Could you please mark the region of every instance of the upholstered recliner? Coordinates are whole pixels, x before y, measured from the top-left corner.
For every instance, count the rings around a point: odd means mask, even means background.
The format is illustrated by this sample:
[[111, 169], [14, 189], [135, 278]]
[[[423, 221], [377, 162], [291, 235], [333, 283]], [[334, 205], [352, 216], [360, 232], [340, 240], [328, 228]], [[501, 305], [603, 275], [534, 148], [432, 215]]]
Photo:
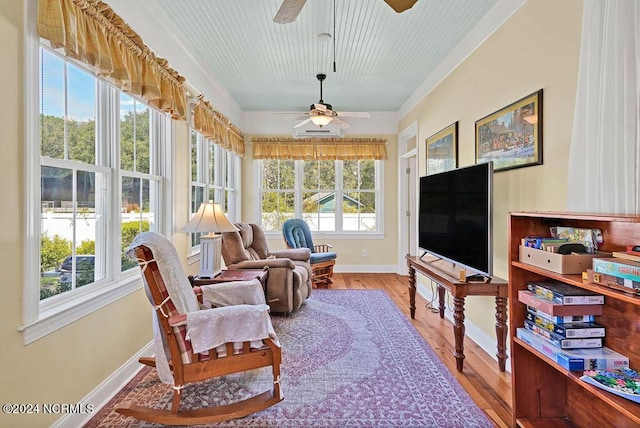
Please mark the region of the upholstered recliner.
[[324, 244], [314, 245], [310, 228], [306, 222], [302, 219], [295, 218], [286, 220], [283, 224], [283, 233], [285, 242], [289, 248], [309, 248], [311, 252], [310, 261], [312, 272], [312, 282], [313, 286], [323, 286], [327, 287], [332, 283], [333, 271], [337, 256], [336, 252], [330, 251], [332, 245]]
[[223, 233], [222, 246], [222, 253], [227, 269], [262, 269], [267, 267], [269, 271], [266, 285], [267, 293], [266, 300], [272, 312], [289, 313], [299, 308], [306, 299], [310, 296], [312, 288], [311, 282], [310, 249], [294, 249], [275, 251], [269, 251], [264, 233], [258, 225], [249, 223], [235, 223], [239, 231]]

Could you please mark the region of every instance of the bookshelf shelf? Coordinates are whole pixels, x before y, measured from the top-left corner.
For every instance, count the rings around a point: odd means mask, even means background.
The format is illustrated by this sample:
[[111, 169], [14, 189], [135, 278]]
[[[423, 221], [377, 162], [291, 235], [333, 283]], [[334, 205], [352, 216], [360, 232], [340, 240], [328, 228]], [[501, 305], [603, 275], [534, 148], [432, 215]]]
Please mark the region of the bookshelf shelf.
[[640, 405], [586, 383], [579, 379], [582, 373], [569, 371], [516, 337], [516, 329], [522, 327], [526, 314], [526, 306], [518, 301], [518, 291], [527, 289], [527, 282], [552, 279], [602, 294], [606, 297], [602, 315], [596, 317], [596, 322], [606, 327], [605, 346], [627, 356], [632, 368], [640, 369], [640, 350], [637, 346], [640, 330], [640, 297], [603, 286], [583, 282], [581, 275], [567, 275], [557, 273], [518, 261], [520, 240], [527, 235], [549, 236], [549, 226], [570, 226], [584, 228], [597, 228], [602, 230], [604, 241], [599, 250], [610, 252], [623, 251], [627, 246], [640, 244], [640, 216], [594, 215], [575, 213], [531, 212], [516, 212], [509, 215], [509, 326], [511, 345], [513, 409], [513, 426], [538, 428], [545, 427], [640, 427]]

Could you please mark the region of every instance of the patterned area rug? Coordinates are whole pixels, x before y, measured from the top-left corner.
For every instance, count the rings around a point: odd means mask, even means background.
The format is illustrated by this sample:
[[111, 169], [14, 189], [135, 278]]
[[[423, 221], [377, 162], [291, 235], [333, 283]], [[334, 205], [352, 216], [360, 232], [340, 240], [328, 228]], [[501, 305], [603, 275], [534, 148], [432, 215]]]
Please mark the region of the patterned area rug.
[[[310, 299], [292, 316], [273, 316], [273, 323], [283, 348], [282, 379], [283, 401], [261, 412], [242, 418], [215, 425], [225, 427], [494, 427], [492, 423], [467, 394], [404, 315], [383, 290], [326, 290], [314, 290]], [[169, 408], [172, 394], [169, 386], [161, 383], [153, 369], [145, 368], [88, 422], [87, 427], [113, 427], [120, 426], [151, 427], [156, 425], [121, 416], [112, 411], [114, 404], [126, 402]], [[231, 402], [270, 388], [269, 368], [188, 385], [183, 392], [183, 403], [192, 408]]]

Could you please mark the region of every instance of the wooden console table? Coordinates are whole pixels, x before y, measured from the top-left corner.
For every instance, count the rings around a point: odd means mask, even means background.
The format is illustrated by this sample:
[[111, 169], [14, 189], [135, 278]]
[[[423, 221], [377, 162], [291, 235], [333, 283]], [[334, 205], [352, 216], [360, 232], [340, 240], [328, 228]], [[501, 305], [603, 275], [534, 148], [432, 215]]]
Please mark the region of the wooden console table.
[[444, 318], [445, 308], [445, 290], [450, 292], [453, 296], [454, 308], [453, 314], [454, 322], [453, 331], [454, 329], [456, 367], [459, 372], [463, 371], [465, 325], [464, 304], [466, 296], [495, 296], [496, 308], [496, 322], [497, 356], [500, 371], [505, 372], [507, 327], [506, 322], [507, 317], [506, 308], [508, 293], [508, 282], [494, 276], [490, 283], [476, 282], [460, 282], [459, 275], [450, 263], [427, 255], [421, 260], [415, 256], [406, 256], [409, 273], [409, 305], [411, 318], [415, 319], [416, 270], [437, 283], [439, 306], [439, 312], [440, 318]]

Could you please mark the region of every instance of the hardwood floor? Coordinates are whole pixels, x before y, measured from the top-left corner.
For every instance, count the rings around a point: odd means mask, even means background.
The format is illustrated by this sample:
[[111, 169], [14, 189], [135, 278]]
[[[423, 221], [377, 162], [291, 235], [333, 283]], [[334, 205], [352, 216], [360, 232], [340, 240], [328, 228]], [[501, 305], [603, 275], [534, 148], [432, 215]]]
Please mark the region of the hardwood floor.
[[[463, 373], [457, 373], [454, 353], [453, 324], [447, 319], [441, 320], [438, 314], [431, 312], [427, 305], [427, 301], [416, 293], [416, 319], [410, 320], [447, 367], [478, 405], [493, 421], [499, 427], [511, 427], [511, 380], [509, 372], [500, 373], [496, 360], [467, 337], [464, 342], [465, 361]], [[406, 316], [410, 319], [408, 304], [408, 277], [394, 274], [359, 274], [335, 273], [332, 289], [378, 289], [385, 290]], [[507, 359], [507, 365], [511, 364]]]

